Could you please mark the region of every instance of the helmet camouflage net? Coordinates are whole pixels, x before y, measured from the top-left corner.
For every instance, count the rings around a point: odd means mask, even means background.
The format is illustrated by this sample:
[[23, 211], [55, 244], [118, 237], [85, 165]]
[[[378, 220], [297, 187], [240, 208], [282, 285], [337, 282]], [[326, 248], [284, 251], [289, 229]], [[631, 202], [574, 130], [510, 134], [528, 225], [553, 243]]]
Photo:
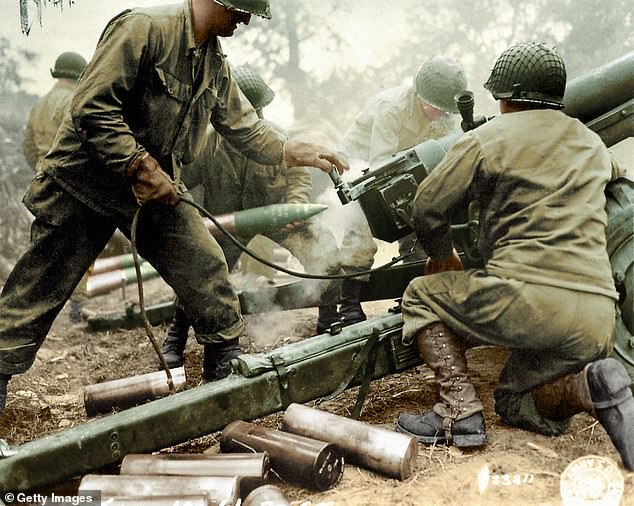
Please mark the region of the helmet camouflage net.
[[455, 113], [459, 112], [454, 99], [455, 95], [467, 89], [467, 77], [462, 67], [456, 61], [444, 56], [434, 56], [425, 62], [420, 69], [415, 78], [415, 84], [416, 94], [421, 98], [435, 107], [446, 112]]
[[498, 100], [502, 99], [511, 101], [536, 103], [562, 109], [566, 82], [566, 70], [562, 57], [553, 49], [548, 48], [545, 44], [530, 42], [514, 45], [503, 52], [497, 60], [484, 87], [491, 92], [494, 98]]
[[87, 64], [86, 60], [80, 55], [74, 52], [64, 52], [57, 57], [53, 70], [51, 68], [51, 75], [55, 78], [61, 78], [78, 79]]
[[269, 0], [215, 0], [220, 4], [227, 8], [251, 14], [262, 17], [266, 19], [271, 19], [271, 13]]
[[252, 105], [254, 109], [259, 110], [271, 103], [275, 95], [274, 91], [266, 84], [258, 72], [248, 65], [242, 65], [232, 68], [232, 74], [234, 79], [241, 90]]

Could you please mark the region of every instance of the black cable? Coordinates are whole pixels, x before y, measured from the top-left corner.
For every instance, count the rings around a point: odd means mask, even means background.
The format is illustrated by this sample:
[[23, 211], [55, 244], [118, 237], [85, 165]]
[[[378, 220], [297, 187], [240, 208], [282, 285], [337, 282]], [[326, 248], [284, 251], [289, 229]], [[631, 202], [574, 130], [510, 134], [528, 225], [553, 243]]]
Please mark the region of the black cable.
[[165, 372], [167, 376], [167, 382], [169, 390], [171, 394], [175, 393], [175, 388], [171, 372], [160, 347], [159, 347], [152, 331], [152, 327], [147, 317], [145, 306], [143, 284], [141, 269], [136, 244], [136, 239], [139, 216], [143, 208], [139, 207], [135, 213], [131, 227], [131, 236], [130, 240], [136, 274], [139, 299], [139, 306], [145, 330], [159, 359], [162, 368]]

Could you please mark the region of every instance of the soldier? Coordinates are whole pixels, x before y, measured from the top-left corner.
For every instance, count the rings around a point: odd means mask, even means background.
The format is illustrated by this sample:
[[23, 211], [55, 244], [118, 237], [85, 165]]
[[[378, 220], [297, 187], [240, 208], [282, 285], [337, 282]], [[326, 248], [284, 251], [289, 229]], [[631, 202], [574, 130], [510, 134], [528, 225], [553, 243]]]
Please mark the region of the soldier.
[[57, 57], [54, 66], [50, 71], [52, 76], [56, 81], [51, 90], [40, 99], [30, 112], [25, 131], [23, 149], [25, 157], [31, 167], [37, 171], [39, 162], [50, 149], [62, 119], [69, 107], [76, 83], [86, 64], [86, 60], [76, 52], [64, 52]]
[[[607, 356], [612, 347], [618, 296], [612, 278], [606, 243], [605, 184], [626, 172], [613, 158], [599, 137], [580, 122], [562, 113], [566, 76], [564, 61], [555, 51], [542, 44], [526, 43], [512, 46], [499, 56], [484, 87], [499, 101], [501, 115], [464, 135], [420, 186], [414, 201], [414, 220], [417, 236], [429, 254], [424, 276], [412, 280], [403, 297], [403, 342], [409, 344], [415, 342], [424, 361], [434, 372], [441, 400], [423, 416], [402, 414], [396, 430], [416, 436], [421, 443], [452, 443], [457, 446], [478, 446], [486, 442], [483, 406], [468, 375], [465, 348], [477, 344], [488, 344], [511, 349], [494, 394], [496, 411], [507, 424], [551, 436], [562, 434], [573, 414], [586, 411], [602, 424], [629, 470], [634, 469], [634, 406], [629, 377], [621, 363]], [[450, 215], [457, 204], [472, 191], [480, 205], [480, 250], [485, 263], [484, 268], [464, 271], [451, 241]]]
[[[285, 168], [280, 165], [263, 165], [248, 158], [215, 131], [211, 130], [208, 135], [206, 149], [200, 157], [183, 171], [183, 181], [194, 193], [199, 186], [203, 188], [202, 205], [213, 214], [223, 214], [278, 203], [289, 203], [304, 204], [310, 202], [311, 186], [311, 176], [306, 167]], [[317, 220], [311, 219], [305, 222], [292, 225], [265, 235], [289, 250], [310, 273], [331, 273], [337, 271], [338, 246], [332, 233]], [[247, 65], [232, 67], [233, 78], [259, 116], [263, 117], [263, 108], [271, 103], [275, 95], [256, 70]], [[178, 303], [175, 316], [161, 350], [170, 368], [181, 366], [190, 324], [182, 307]], [[230, 270], [235, 264], [242, 251], [224, 236], [217, 239], [223, 250]], [[209, 381], [208, 374], [214, 370], [207, 365], [209, 354], [205, 351], [203, 361], [203, 381]], [[251, 237], [240, 237], [241, 241], [246, 244]]]
[[238, 340], [244, 330], [238, 299], [228, 280], [228, 270], [221, 249], [208, 232], [196, 208], [179, 202], [179, 189], [172, 179], [202, 151], [209, 124], [250, 157], [264, 164], [311, 165], [330, 171], [333, 164], [346, 171], [347, 163], [323, 147], [289, 140], [259, 118], [249, 103], [241, 99], [218, 38], [232, 36], [239, 23], [247, 24], [253, 14], [270, 19], [269, 0], [187, 0], [180, 4], [126, 10], [109, 21], [76, 88], [69, 113], [65, 116], [53, 146], [41, 163], [41, 173], [31, 182], [23, 201], [35, 216], [29, 246], [15, 266], [0, 295], [0, 406], [4, 407], [8, 380], [13, 375], [29, 369], [55, 318], [80, 279], [118, 227], [130, 238], [134, 217], [138, 223], [137, 248], [140, 255], [152, 264], [179, 297], [195, 330], [197, 340], [213, 351], [213, 364], [220, 369], [239, 352]]
[[[455, 128], [454, 115], [459, 112], [454, 100], [454, 95], [468, 88], [466, 74], [460, 65], [448, 57], [437, 55], [424, 62], [411, 84], [394, 87], [380, 92], [369, 99], [346, 133], [341, 143], [340, 151], [350, 160], [353, 167], [374, 169], [396, 152], [412, 147], [428, 139], [442, 137]], [[356, 213], [350, 211], [341, 246], [341, 254], [344, 270], [349, 273], [363, 271], [372, 267], [377, 249], [366, 219], [358, 208]], [[365, 320], [366, 316], [359, 301], [365, 278], [356, 277], [342, 283], [342, 294], [338, 317], [342, 318], [345, 325]], [[413, 234], [408, 240], [401, 240], [401, 253], [409, 251], [413, 243]], [[353, 210], [352, 206], [347, 206], [347, 211]]]
[[[27, 161], [34, 170], [39, 171], [39, 162], [52, 147], [55, 136], [64, 116], [69, 108], [77, 81], [86, 66], [86, 60], [76, 52], [64, 52], [58, 56], [50, 75], [57, 80], [52, 89], [39, 100], [30, 112], [25, 131], [23, 150]], [[70, 307], [69, 318], [72, 323], [80, 323], [82, 308], [87, 299], [86, 284], [88, 275], [85, 274], [70, 298]]]

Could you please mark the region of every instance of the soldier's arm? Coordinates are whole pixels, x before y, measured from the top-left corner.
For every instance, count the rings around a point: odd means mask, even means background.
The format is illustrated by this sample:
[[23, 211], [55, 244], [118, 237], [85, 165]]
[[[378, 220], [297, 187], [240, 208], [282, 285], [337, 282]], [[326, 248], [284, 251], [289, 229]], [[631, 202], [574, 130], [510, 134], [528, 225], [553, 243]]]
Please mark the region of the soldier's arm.
[[268, 122], [260, 118], [249, 102], [244, 97], [231, 75], [228, 65], [226, 61], [221, 71], [223, 75], [219, 82], [218, 91], [218, 104], [214, 109], [211, 118], [211, 122], [215, 130], [221, 135], [232, 145], [247, 157], [263, 165], [279, 165], [283, 159], [283, 151], [286, 135], [281, 132]]
[[147, 71], [144, 67], [144, 56], [151, 52], [150, 20], [144, 16], [129, 15], [124, 13], [110, 22], [100, 39], [93, 58], [86, 68], [83, 76], [77, 87], [72, 101], [71, 112], [74, 127], [84, 145], [88, 146], [104, 166], [116, 172], [124, 174], [132, 161], [144, 152], [144, 148], [137, 142], [123, 114], [123, 106], [137, 83], [137, 76]]
[[288, 168], [283, 172], [286, 178], [286, 182], [285, 191], [286, 189], [285, 202], [288, 203], [305, 204], [310, 202], [310, 197], [312, 190], [312, 179], [310, 173], [306, 167], [294, 167]]
[[415, 231], [422, 246], [429, 256], [437, 260], [446, 259], [452, 256], [453, 246], [451, 230], [451, 217], [457, 205], [461, 203], [467, 195], [477, 173], [483, 162], [479, 144], [471, 135], [466, 134], [452, 146], [443, 159], [423, 181], [419, 187], [413, 202], [412, 218], [415, 226]]

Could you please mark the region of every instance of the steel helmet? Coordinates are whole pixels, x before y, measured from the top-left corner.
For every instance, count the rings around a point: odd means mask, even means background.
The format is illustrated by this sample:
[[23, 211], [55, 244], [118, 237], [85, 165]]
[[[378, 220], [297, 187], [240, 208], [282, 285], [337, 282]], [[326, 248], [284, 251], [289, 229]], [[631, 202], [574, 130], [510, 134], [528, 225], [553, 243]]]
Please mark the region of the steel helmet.
[[258, 72], [248, 65], [243, 65], [232, 68], [232, 74], [237, 84], [252, 105], [254, 109], [259, 110], [270, 104], [275, 96], [274, 92], [264, 81]]
[[566, 70], [562, 57], [553, 49], [549, 48], [543, 43], [528, 42], [514, 45], [505, 50], [498, 58], [484, 87], [491, 92], [495, 99], [542, 104], [557, 108], [563, 108], [563, 100], [566, 84]]
[[229, 9], [231, 9], [259, 16], [267, 19], [271, 19], [270, 0], [214, 0], [218, 3]]
[[63, 78], [78, 79], [87, 64], [86, 60], [80, 55], [74, 52], [64, 52], [58, 56], [55, 62], [54, 68], [50, 70], [51, 74], [54, 78]]
[[462, 67], [456, 61], [444, 56], [434, 56], [425, 62], [418, 72], [415, 78], [415, 89], [418, 96], [435, 107], [446, 112], [455, 113], [459, 112], [454, 100], [455, 95], [467, 89], [467, 77]]

